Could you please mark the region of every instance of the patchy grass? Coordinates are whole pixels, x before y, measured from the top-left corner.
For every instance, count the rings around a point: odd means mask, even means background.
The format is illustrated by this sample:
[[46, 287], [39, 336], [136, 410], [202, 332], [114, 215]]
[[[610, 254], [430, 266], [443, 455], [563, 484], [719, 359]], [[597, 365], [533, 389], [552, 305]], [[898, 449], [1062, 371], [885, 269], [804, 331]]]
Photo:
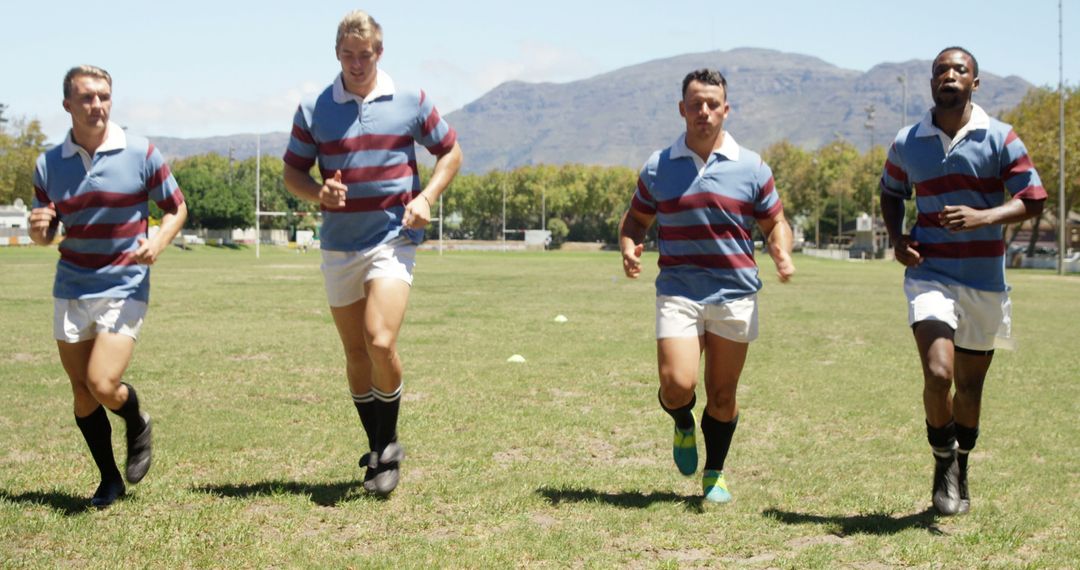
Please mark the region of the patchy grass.
[[[388, 501], [366, 496], [358, 486], [361, 431], [344, 379], [341, 349], [325, 303], [317, 256], [266, 247], [260, 261], [248, 250], [169, 251], [154, 268], [151, 311], [128, 375], [155, 419], [155, 464], [149, 476], [120, 503], [102, 513], [85, 508], [97, 476], [70, 414], [69, 388], [51, 339], [51, 288], [56, 249], [0, 249], [0, 376], [7, 402], [0, 415], [0, 567], [111, 566], [200, 567], [797, 567], [801, 568], [990, 567], [1068, 568], [1080, 561], [1080, 460], [1077, 319], [1080, 279], [1033, 271], [1010, 272], [1019, 351], [997, 355], [985, 391], [982, 436], [972, 460], [973, 511], [965, 517], [939, 519], [928, 510], [932, 466], [923, 428], [917, 355], [906, 325], [900, 266], [884, 262], [850, 263], [797, 257], [799, 272], [791, 285], [777, 284], [765, 259], [761, 339], [752, 346], [739, 394], [742, 416], [727, 468], [735, 502], [720, 509], [701, 504], [699, 478], [681, 478], [669, 461], [669, 419], [657, 408], [653, 328], [653, 256], [641, 281], [625, 280], [615, 253], [422, 253], [400, 349], [407, 373], [400, 434], [409, 451], [400, 488]], [[526, 357], [524, 365], [505, 362], [512, 353]], [[117, 422], [117, 457], [124, 457]]]

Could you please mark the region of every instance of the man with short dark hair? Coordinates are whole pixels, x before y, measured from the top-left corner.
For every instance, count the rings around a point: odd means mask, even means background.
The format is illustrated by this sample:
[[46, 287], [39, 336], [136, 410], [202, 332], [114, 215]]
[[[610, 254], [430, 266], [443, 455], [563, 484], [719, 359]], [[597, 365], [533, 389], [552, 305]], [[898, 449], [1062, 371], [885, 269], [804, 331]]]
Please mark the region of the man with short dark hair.
[[656, 334], [660, 383], [659, 404], [674, 420], [673, 461], [684, 476], [695, 474], [698, 461], [693, 411], [700, 359], [704, 352], [707, 403], [701, 421], [706, 451], [702, 483], [705, 501], [725, 503], [731, 499], [723, 469], [738, 418], [736, 391], [749, 345], [758, 335], [757, 293], [762, 287], [754, 257], [753, 226], [765, 234], [780, 282], [786, 282], [796, 272], [791, 257], [792, 237], [770, 169], [759, 155], [738, 145], [722, 126], [729, 113], [726, 80], [719, 71], [704, 69], [686, 75], [678, 108], [687, 128], [672, 146], [652, 154], [640, 172], [637, 190], [619, 228], [624, 272], [630, 279], [639, 277], [646, 230], [657, 222], [660, 273], [656, 281]]
[[[334, 82], [315, 98], [303, 101], [294, 116], [292, 134], [284, 160], [284, 180], [287, 190], [301, 198], [320, 203], [324, 214], [321, 232], [322, 266], [330, 309], [345, 351], [347, 379], [367, 439], [368, 451], [361, 459], [365, 490], [384, 496], [396, 489], [404, 449], [398, 441], [397, 426], [402, 390], [402, 364], [395, 347], [408, 303], [417, 246], [431, 217], [431, 208], [456, 174], [463, 158], [454, 133], [423, 91], [402, 89], [377, 65], [383, 52], [382, 27], [367, 13], [354, 10], [339, 23], [335, 50], [341, 69]], [[427, 187], [421, 190], [414, 147], [418, 142], [437, 158]], [[308, 172], [318, 162], [322, 181], [315, 181]]]
[[[59, 247], [60, 255], [54, 285], [54, 332], [62, 363], [73, 388], [75, 418], [100, 472], [101, 481], [90, 503], [99, 508], [106, 507], [125, 494], [125, 486], [112, 456], [111, 427], [103, 405], [126, 421], [127, 453], [125, 475], [129, 483], [136, 484], [146, 475], [151, 463], [151, 424], [149, 414], [142, 410], [134, 388], [121, 380], [133, 354], [136, 339], [146, 314], [149, 297], [149, 268], [181, 229], [188, 213], [183, 196], [160, 153], [146, 139], [130, 135], [110, 120], [112, 77], [100, 67], [78, 65], [66, 73], [63, 86], [63, 108], [71, 115], [72, 127], [64, 142], [39, 156], [34, 175], [34, 196], [29, 235], [36, 244], [52, 244], [61, 221], [67, 232]], [[165, 213], [155, 236], [148, 237], [149, 200], [153, 200]]]
[[[936, 460], [931, 501], [940, 514], [951, 515], [969, 511], [968, 458], [978, 438], [982, 390], [995, 348], [1012, 349], [1010, 303], [1005, 280], [1003, 226], [1040, 215], [1047, 195], [1023, 144], [1010, 126], [988, 116], [971, 98], [979, 86], [977, 60], [964, 48], [950, 47], [941, 51], [933, 61], [930, 84], [934, 106], [919, 123], [901, 129], [889, 151], [881, 182], [881, 209], [897, 261], [906, 266], [904, 288], [908, 302], [908, 316], [924, 371], [923, 400], [928, 438]], [[903, 233], [904, 201], [914, 197], [918, 214], [909, 235]]]

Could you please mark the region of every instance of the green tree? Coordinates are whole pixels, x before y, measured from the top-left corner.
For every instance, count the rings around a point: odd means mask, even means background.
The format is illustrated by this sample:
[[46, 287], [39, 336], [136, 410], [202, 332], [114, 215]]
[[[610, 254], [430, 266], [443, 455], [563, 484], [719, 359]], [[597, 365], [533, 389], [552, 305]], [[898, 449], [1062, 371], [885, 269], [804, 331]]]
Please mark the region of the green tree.
[[242, 177], [233, 172], [228, 158], [213, 154], [205, 154], [177, 161], [173, 167], [174, 175], [186, 197], [189, 213], [188, 224], [192, 227], [208, 229], [229, 229], [250, 227], [254, 225], [254, 198], [253, 185], [249, 188], [244, 188]]
[[15, 119], [7, 123], [0, 123], [0, 204], [9, 204], [20, 198], [29, 206], [33, 195], [33, 174], [37, 157], [47, 149], [45, 134], [42, 132], [40, 122], [36, 120]]

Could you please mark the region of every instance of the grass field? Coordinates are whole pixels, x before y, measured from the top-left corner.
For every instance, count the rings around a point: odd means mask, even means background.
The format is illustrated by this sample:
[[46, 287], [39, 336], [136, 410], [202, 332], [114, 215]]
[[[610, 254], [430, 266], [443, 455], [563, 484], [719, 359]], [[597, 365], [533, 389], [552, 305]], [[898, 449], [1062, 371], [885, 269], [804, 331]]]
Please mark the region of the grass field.
[[[972, 513], [958, 518], [937, 518], [928, 508], [932, 463], [923, 427], [919, 365], [907, 325], [899, 264], [851, 263], [797, 257], [799, 272], [791, 284], [778, 285], [766, 260], [761, 339], [752, 346], [739, 393], [742, 414], [726, 471], [736, 502], [717, 508], [700, 503], [700, 478], [680, 478], [670, 459], [670, 420], [657, 408], [653, 316], [654, 253], [641, 281], [625, 280], [616, 253], [421, 253], [400, 350], [407, 370], [400, 433], [409, 453], [398, 490], [388, 501], [366, 496], [358, 486], [361, 431], [343, 376], [343, 357], [324, 299], [317, 255], [266, 248], [260, 261], [248, 250], [168, 251], [154, 270], [150, 314], [128, 375], [155, 421], [155, 467], [124, 501], [102, 512], [85, 508], [98, 477], [73, 421], [68, 384], [51, 339], [51, 288], [56, 249], [0, 249], [0, 386], [6, 402], [0, 417], [0, 567], [402, 567], [1073, 568], [1080, 565], [1080, 350], [1080, 278], [1033, 271], [1010, 271], [1019, 351], [997, 355], [985, 390], [982, 435], [972, 459]], [[114, 419], [117, 456], [122, 460], [122, 424]], [[527, 358], [523, 365], [505, 362], [514, 353]]]

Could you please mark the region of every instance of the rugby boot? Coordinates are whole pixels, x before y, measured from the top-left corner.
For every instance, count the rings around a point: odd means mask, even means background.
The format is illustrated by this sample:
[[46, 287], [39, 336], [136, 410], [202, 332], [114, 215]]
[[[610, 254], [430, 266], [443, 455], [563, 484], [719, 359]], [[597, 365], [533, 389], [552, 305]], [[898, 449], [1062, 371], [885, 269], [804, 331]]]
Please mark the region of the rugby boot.
[[404, 449], [398, 442], [394, 441], [387, 445], [385, 449], [378, 455], [378, 461], [376, 471], [371, 482], [374, 494], [386, 497], [397, 487], [399, 480], [400, 463], [405, 457]]
[[103, 509], [111, 505], [126, 493], [124, 482], [118, 478], [114, 480], [102, 481], [91, 499], [91, 505], [96, 508]]
[[681, 474], [688, 477], [694, 474], [696, 471], [698, 460], [698, 456], [696, 444], [696, 420], [693, 420], [689, 429], [687, 430], [680, 429], [677, 425], [674, 427], [673, 448], [673, 460]]
[[129, 483], [136, 484], [142, 480], [147, 473], [151, 465], [152, 447], [152, 431], [150, 414], [141, 411], [140, 415], [144, 422], [144, 429], [138, 434], [127, 433], [127, 452], [125, 476]]
[[715, 470], [707, 469], [703, 471], [703, 477], [702, 481], [703, 487], [704, 500], [711, 503], [727, 503], [732, 500], [732, 496], [729, 491], [727, 485], [723, 472]]
[[958, 514], [963, 514], [969, 512], [970, 508], [970, 501], [968, 485], [968, 470], [966, 462], [958, 463], [958, 494], [959, 498], [958, 509]]
[[960, 513], [959, 468], [956, 457], [957, 453], [954, 449], [945, 454], [938, 455], [942, 452], [935, 452], [935, 465], [932, 498], [932, 503], [940, 514], [948, 516]]
[[365, 472], [363, 482], [364, 489], [369, 492], [375, 492], [375, 488], [373, 480], [376, 474], [378, 466], [378, 459], [379, 455], [374, 451], [370, 451], [362, 456], [359, 461], [359, 467], [364, 468]]

